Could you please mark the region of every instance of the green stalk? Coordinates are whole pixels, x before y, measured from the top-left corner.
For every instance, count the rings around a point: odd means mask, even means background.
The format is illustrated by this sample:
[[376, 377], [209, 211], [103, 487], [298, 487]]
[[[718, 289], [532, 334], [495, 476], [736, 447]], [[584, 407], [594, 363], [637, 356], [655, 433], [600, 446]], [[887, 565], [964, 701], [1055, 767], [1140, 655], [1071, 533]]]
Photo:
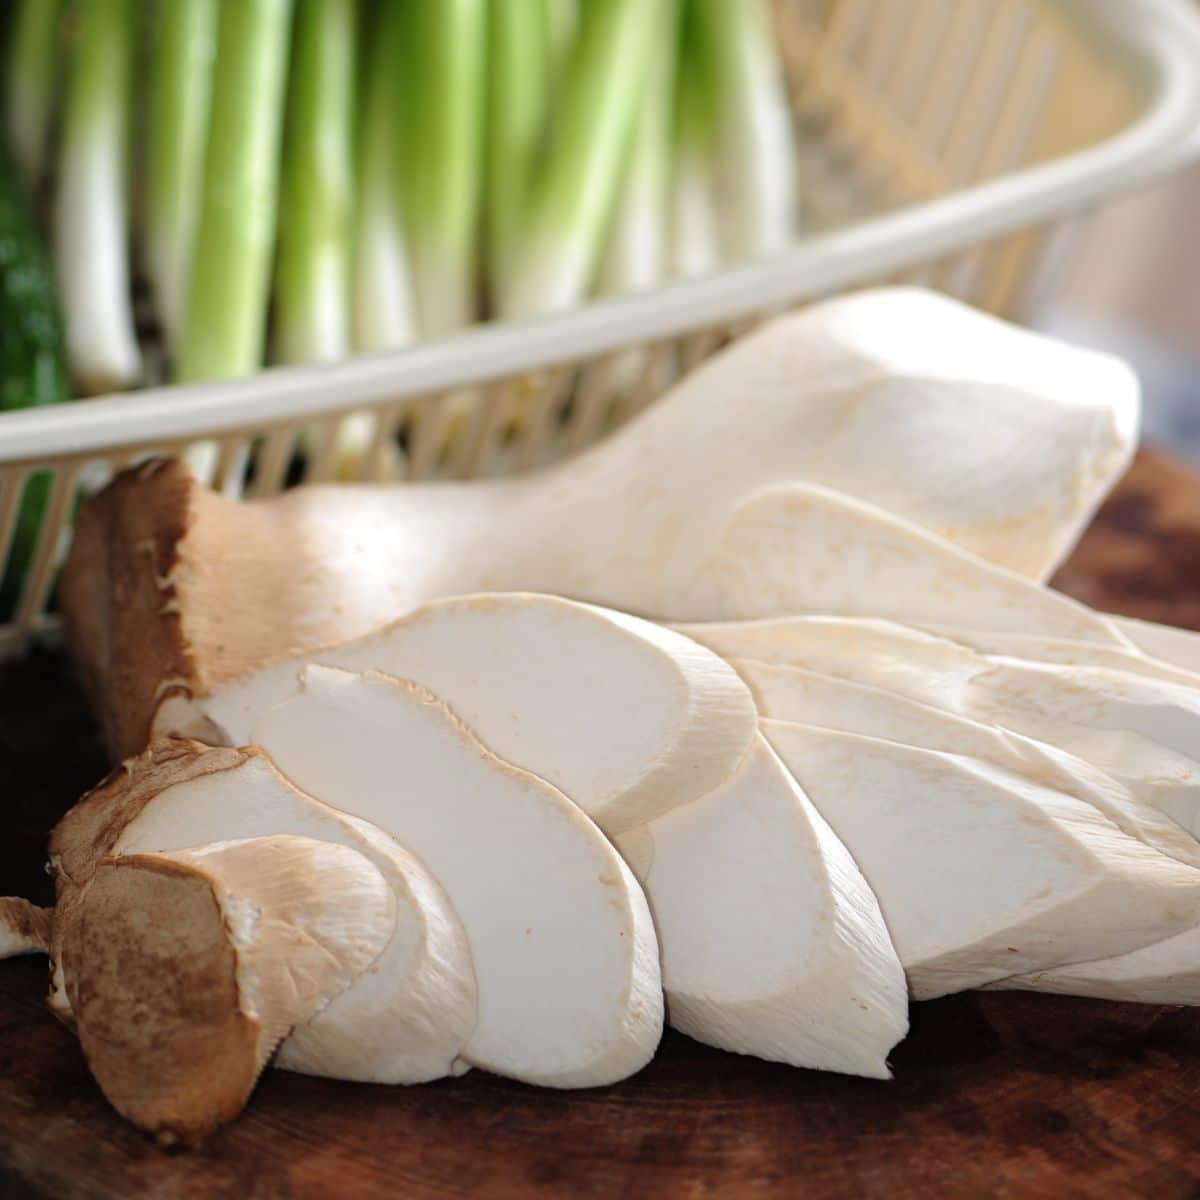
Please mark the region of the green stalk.
[[404, 4], [403, 79], [401, 189], [420, 333], [430, 338], [445, 334], [472, 322], [477, 313], [477, 249], [482, 175], [484, 76], [487, 11], [484, 0], [417, 0]]
[[661, 0], [591, 0], [581, 8], [580, 24], [558, 94], [554, 99], [552, 124], [538, 160], [524, 206], [526, 214], [517, 258], [502, 297], [501, 312], [507, 318], [519, 318], [571, 308], [584, 296], [594, 274], [624, 168], [637, 112], [642, 104], [661, 14]]
[[[662, 0], [660, 29], [656, 32], [657, 50], [652, 60], [645, 98], [637, 117], [629, 159], [619, 191], [599, 274], [600, 292], [619, 295], [648, 291], [668, 278], [671, 185], [674, 138], [675, 79], [678, 66], [680, 0]], [[592, 394], [607, 394], [615, 399], [637, 389], [652, 358], [640, 347], [607, 357], [588, 372], [586, 386]]]
[[[549, 56], [549, 75], [554, 91], [560, 85], [562, 73], [578, 30], [580, 0], [541, 0], [543, 26], [546, 31], [546, 49]], [[537, 0], [532, 0], [533, 7], [537, 7]]]
[[6, 125], [11, 149], [31, 193], [38, 187], [44, 175], [50, 138], [58, 61], [61, 0], [19, 0], [10, 35], [6, 85]]
[[700, 51], [708, 60], [717, 110], [718, 200], [721, 215], [723, 251], [729, 259], [753, 258], [775, 252], [789, 245], [795, 236], [796, 187], [793, 134], [782, 69], [767, 0], [695, 0]]
[[345, 357], [350, 347], [350, 260], [353, 213], [353, 142], [358, 0], [298, 0], [283, 160], [276, 301], [276, 352], [283, 362], [329, 361]]
[[487, 138], [487, 264], [491, 296], [496, 297], [510, 270], [515, 253], [529, 174], [544, 129], [551, 82], [550, 12], [562, 6], [549, 0], [490, 0], [489, 31]]
[[159, 0], [156, 10], [157, 30], [150, 64], [144, 209], [146, 268], [169, 351], [176, 352], [182, 331], [188, 282], [202, 190], [218, 17], [218, 0]]
[[696, 0], [684, 0], [681, 40], [681, 67], [676, 78], [674, 171], [671, 189], [671, 225], [670, 274], [681, 279], [712, 273], [721, 263], [721, 227], [717, 199], [718, 110], [713, 65], [700, 38]]
[[137, 7], [133, 0], [79, 0], [77, 37], [70, 67], [59, 157], [55, 247], [60, 298], [66, 318], [69, 359], [76, 383], [84, 393], [112, 390], [137, 382], [142, 369], [134, 330], [129, 281], [127, 181], [131, 118], [132, 63], [137, 34]]
[[662, 282], [667, 274], [667, 243], [672, 172], [675, 79], [678, 60], [680, 6], [678, 0], [662, 0], [661, 22], [644, 101], [637, 118], [630, 159], [622, 182], [601, 270], [601, 290], [611, 293], [643, 292]]
[[357, 152], [358, 168], [354, 276], [354, 345], [357, 350], [371, 352], [395, 348], [413, 340], [415, 323], [409, 261], [405, 239], [400, 182], [402, 140], [401, 115], [405, 28], [402, 7], [393, 0], [378, 6], [367, 40], [366, 65]]
[[203, 191], [177, 373], [179, 380], [192, 381], [232, 377], [253, 373], [262, 363], [276, 225], [278, 169], [292, 9], [291, 0], [221, 0], [210, 125], [205, 158]]

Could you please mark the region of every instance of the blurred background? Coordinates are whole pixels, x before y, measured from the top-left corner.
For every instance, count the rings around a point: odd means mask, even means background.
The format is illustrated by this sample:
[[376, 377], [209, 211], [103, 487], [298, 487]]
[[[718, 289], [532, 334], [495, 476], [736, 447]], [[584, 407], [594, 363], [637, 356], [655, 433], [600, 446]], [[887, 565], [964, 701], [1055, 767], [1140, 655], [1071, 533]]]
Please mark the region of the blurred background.
[[1145, 390], [1145, 438], [1166, 446], [1200, 464], [1200, 247], [1195, 232], [1200, 211], [1200, 168], [1194, 167], [1164, 183], [1107, 206], [1080, 238], [1060, 291], [1032, 317], [1043, 328], [1075, 341], [1123, 354], [1136, 366]]

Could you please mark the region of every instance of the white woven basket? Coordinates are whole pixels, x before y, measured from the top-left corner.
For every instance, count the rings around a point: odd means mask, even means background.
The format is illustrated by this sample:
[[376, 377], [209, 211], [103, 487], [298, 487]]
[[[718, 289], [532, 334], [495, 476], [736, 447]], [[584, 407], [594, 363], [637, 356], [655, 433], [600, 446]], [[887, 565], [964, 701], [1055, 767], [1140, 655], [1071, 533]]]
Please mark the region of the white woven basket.
[[356, 475], [373, 481], [490, 475], [535, 467], [582, 448], [643, 407], [667, 384], [738, 332], [778, 310], [837, 291], [888, 281], [925, 282], [999, 314], [1018, 317], [1045, 294], [1079, 221], [1104, 198], [1175, 168], [1200, 151], [1200, 19], [1187, 0], [779, 0], [780, 26], [801, 139], [804, 238], [788, 253], [638, 296], [598, 302], [569, 315], [520, 324], [485, 326], [407, 350], [322, 368], [278, 369], [235, 383], [158, 389], [0, 416], [0, 576], [14, 573], [17, 520], [26, 486], [48, 477], [49, 495], [14, 611], [0, 615], [0, 654], [14, 651], [52, 623], [53, 583], [78, 498], [120, 468], [146, 456], [211, 444], [216, 485], [261, 497], [294, 483], [335, 477], [340, 423], [363, 409], [374, 415], [373, 439]]

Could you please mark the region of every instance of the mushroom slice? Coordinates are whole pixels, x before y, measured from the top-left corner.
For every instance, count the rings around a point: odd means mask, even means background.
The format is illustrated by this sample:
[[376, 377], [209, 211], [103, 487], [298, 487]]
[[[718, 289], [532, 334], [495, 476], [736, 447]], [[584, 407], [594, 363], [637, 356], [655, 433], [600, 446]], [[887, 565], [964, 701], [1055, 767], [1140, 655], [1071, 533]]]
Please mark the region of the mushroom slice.
[[[1190, 867], [1200, 867], [1200, 843], [1159, 810], [1134, 798], [1125, 787], [1081, 759], [1046, 744], [994, 726], [988, 726], [878, 688], [787, 666], [735, 660], [731, 663], [751, 686], [758, 708], [765, 717], [858, 733], [982, 759], [1093, 805], [1127, 834]], [[1000, 981], [988, 987], [1054, 992], [1161, 1003], [1200, 1004], [1200, 930], [1194, 929], [1115, 958], [1056, 968]], [[1013, 635], [978, 635], [958, 630], [941, 630], [937, 633], [997, 654], [1022, 648], [1032, 657], [1053, 654], [1058, 662], [1070, 656], [1082, 665], [1148, 665], [1156, 678], [1187, 677], [1186, 673], [1114, 648]]]
[[[127, 764], [74, 808], [52, 834], [51, 853], [59, 874], [59, 912], [68, 909], [100, 857], [176, 850], [228, 839], [290, 834], [344, 846], [361, 854], [383, 875], [393, 893], [397, 917], [389, 942], [374, 966], [283, 1042], [274, 1065], [330, 1077], [393, 1084], [422, 1082], [459, 1071], [458, 1055], [473, 1030], [476, 1013], [475, 978], [465, 933], [446, 895], [423, 863], [388, 835], [293, 788], [259, 749], [216, 749], [172, 737], [154, 742], [145, 755]], [[66, 1016], [64, 998], [60, 988], [51, 1002]]]
[[113, 1107], [139, 1127], [166, 1140], [197, 1141], [239, 1113], [270, 1056], [291, 1029], [304, 1024], [378, 960], [396, 922], [393, 894], [381, 874], [365, 857], [345, 847], [290, 835], [220, 843], [165, 855], [133, 855], [103, 860], [66, 915], [61, 940], [63, 970], [81, 1044], [93, 1074]]
[[1112, 617], [1114, 621], [1126, 636], [1143, 652], [1165, 662], [1192, 673], [1200, 673], [1200, 634], [1193, 630], [1126, 617]]
[[819, 617], [794, 617], [769, 621], [683, 626], [684, 631], [728, 658], [752, 658], [780, 665], [793, 665], [876, 686], [978, 721], [996, 725], [1056, 746], [1102, 769], [1136, 797], [1162, 810], [1191, 834], [1200, 830], [1200, 691], [1106, 667], [1077, 667], [982, 655], [953, 642], [890, 622]]
[[989, 672], [972, 683], [966, 706], [973, 715], [1053, 743], [1095, 764], [1128, 787], [1133, 794], [1156, 806], [1195, 836], [1200, 834], [1200, 690], [1109, 668], [1075, 667], [997, 658]]
[[[927, 632], [953, 641], [986, 655], [1074, 666], [1107, 667], [1194, 688], [1200, 687], [1200, 675], [1152, 657], [1133, 647], [1109, 646], [1067, 638], [966, 628], [959, 626], [941, 626], [918, 623]], [[1124, 630], [1122, 622], [1114, 622], [1118, 628]]]
[[1162, 1004], [1200, 1005], [1200, 928], [1194, 927], [1183, 933], [1117, 957], [1091, 962], [1084, 962], [1003, 980], [988, 986], [997, 990], [1023, 990], [1095, 997], [1115, 1000]]
[[715, 554], [702, 565], [691, 586], [697, 609], [732, 618], [749, 619], [804, 613], [885, 618], [916, 625], [966, 620], [985, 629], [1053, 635], [1109, 645], [1129, 645], [1110, 620], [1063, 595], [977, 557], [931, 533], [861, 500], [812, 484], [781, 484], [756, 492], [741, 503], [727, 523]]
[[778, 665], [792, 665], [836, 675], [847, 675], [848, 663], [862, 664], [859, 669], [880, 672], [890, 667], [903, 675], [910, 670], [924, 674], [953, 674], [978, 665], [979, 657], [947, 638], [887, 619], [817, 614], [758, 619], [677, 624], [674, 628], [726, 658], [750, 659]]
[[299, 669], [308, 662], [356, 671], [373, 670], [420, 683], [440, 697], [495, 754], [538, 775], [562, 790], [610, 835], [638, 825], [710, 791], [731, 774], [754, 736], [757, 716], [749, 692], [733, 670], [713, 652], [678, 633], [624, 614], [545, 595], [500, 594], [460, 597], [433, 603], [364, 638], [276, 662], [193, 701], [173, 696], [159, 711], [158, 726], [239, 745], [246, 743], [260, 713], [300, 691]]
[[433, 694], [413, 683], [372, 672], [361, 675], [310, 665], [302, 671], [303, 692], [265, 712], [255, 726], [254, 737], [295, 785], [388, 831], [419, 855], [447, 891], [467, 933], [478, 981], [478, 1022], [462, 1056], [475, 1065], [536, 1084], [578, 1088], [612, 1082], [640, 1069], [651, 1058], [661, 1034], [662, 1002], [656, 938], [642, 891], [604, 835], [574, 803], [547, 782], [494, 756]]
[[751, 688], [761, 716], [786, 722], [855, 733], [937, 751], [977, 758], [1092, 805], [1129, 835], [1189, 867], [1200, 868], [1200, 843], [1162, 811], [1135, 798], [1125, 787], [1089, 763], [1058, 748], [993, 725], [987, 725], [883, 689], [790, 666], [778, 666], [747, 660], [730, 660]]
[[761, 724], [768, 739], [858, 864], [877, 897], [915, 998], [929, 998], [1017, 974], [1120, 954], [1182, 932], [1192, 924], [1200, 892], [1200, 873], [1161, 855], [1123, 833], [1090, 805], [979, 761], [863, 736], [767, 720]]
[[708, 796], [616, 841], [646, 888], [660, 942], [663, 979], [672, 1026], [707, 1044], [793, 1065], [879, 1078], [890, 1077], [885, 1057], [907, 1031], [907, 997], [904, 976], [874, 897], [853, 860], [759, 734], [735, 775]]

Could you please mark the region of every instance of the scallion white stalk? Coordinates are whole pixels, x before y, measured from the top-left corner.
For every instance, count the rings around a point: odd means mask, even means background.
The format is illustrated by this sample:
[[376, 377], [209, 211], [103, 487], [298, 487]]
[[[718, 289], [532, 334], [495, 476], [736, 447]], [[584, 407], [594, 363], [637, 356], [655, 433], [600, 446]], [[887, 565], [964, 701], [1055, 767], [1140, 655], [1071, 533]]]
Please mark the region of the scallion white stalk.
[[565, 310], [577, 304], [589, 288], [596, 270], [626, 162], [636, 116], [643, 101], [660, 18], [660, 0], [591, 0], [581, 7], [578, 31], [556, 96], [548, 136], [537, 159], [526, 201], [520, 248], [501, 298], [501, 314], [510, 319]]
[[221, 0], [202, 200], [191, 269], [177, 375], [184, 382], [249, 375], [262, 364], [276, 224], [280, 146], [292, 10], [291, 0]]
[[176, 352], [180, 338], [202, 189], [219, 0], [160, 0], [156, 6], [157, 26], [150, 63], [144, 198], [144, 248], [146, 269], [168, 352]]
[[54, 247], [59, 290], [67, 328], [68, 355], [75, 383], [84, 394], [118, 389], [138, 381], [142, 363], [135, 335], [129, 281], [128, 179], [133, 55], [137, 37], [137, 6], [133, 0], [79, 0], [77, 36], [70, 62], [58, 166], [58, 187]]
[[403, 59], [393, 68], [402, 71], [401, 148], [400, 183], [419, 331], [426, 338], [451, 333], [474, 320], [478, 311], [478, 251], [481, 208], [487, 7], [485, 0], [440, 0], [411, 2], [403, 3]]
[[296, 0], [295, 28], [284, 141], [275, 304], [275, 355], [283, 362], [335, 361], [346, 356], [350, 347], [350, 265], [353, 213], [353, 156], [358, 0]]
[[357, 145], [357, 211], [354, 245], [353, 295], [353, 339], [356, 350], [373, 352], [396, 348], [413, 340], [415, 328], [410, 265], [405, 236], [400, 188], [401, 152], [401, 121], [404, 21], [400, 4], [390, 1], [376, 8], [375, 20], [367, 32], [366, 69]]
[[767, 0], [694, 0], [702, 50], [709, 60], [716, 107], [718, 201], [724, 254], [731, 261], [759, 257], [785, 248], [794, 239], [796, 208], [795, 145], [783, 73]]
[[8, 50], [6, 89], [6, 125], [12, 152], [31, 192], [39, 185], [44, 173], [49, 144], [59, 60], [61, 0], [18, 0]]

